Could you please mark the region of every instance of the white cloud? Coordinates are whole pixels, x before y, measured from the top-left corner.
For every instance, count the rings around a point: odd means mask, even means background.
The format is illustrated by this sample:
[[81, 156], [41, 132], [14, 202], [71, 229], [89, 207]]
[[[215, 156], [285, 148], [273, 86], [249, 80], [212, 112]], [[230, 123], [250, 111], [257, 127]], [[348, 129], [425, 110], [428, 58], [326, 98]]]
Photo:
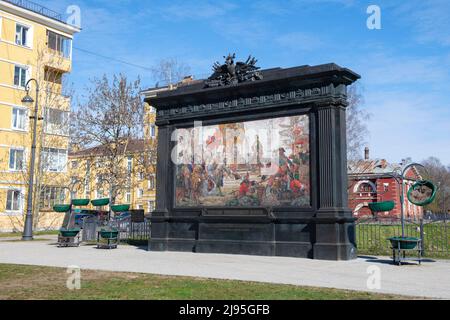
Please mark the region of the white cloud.
[[275, 40], [278, 44], [286, 48], [288, 48], [294, 51], [307, 51], [316, 50], [322, 48], [325, 44], [318, 36], [302, 32], [294, 32], [290, 33], [287, 33], [280, 36]]
[[404, 26], [409, 28], [413, 31], [415, 39], [420, 43], [437, 43], [444, 46], [450, 46], [450, 21], [449, 17], [450, 7], [450, 2], [447, 0], [435, 0], [431, 1], [413, 0], [403, 1], [399, 4], [386, 4], [387, 9], [392, 10], [398, 19]]
[[298, 11], [302, 11], [318, 9], [318, 8], [322, 9], [326, 6], [335, 6], [350, 7], [355, 4], [355, 0], [286, 0], [282, 1], [266, 0], [260, 0], [256, 1], [253, 1], [251, 7], [258, 12], [262, 12], [263, 14], [276, 15], [280, 16], [285, 15], [294, 15], [298, 13]]
[[158, 10], [160, 14], [169, 19], [209, 19], [214, 18], [225, 15], [231, 11], [236, 9], [238, 6], [230, 2], [223, 2], [201, 1], [184, 1], [172, 3]]

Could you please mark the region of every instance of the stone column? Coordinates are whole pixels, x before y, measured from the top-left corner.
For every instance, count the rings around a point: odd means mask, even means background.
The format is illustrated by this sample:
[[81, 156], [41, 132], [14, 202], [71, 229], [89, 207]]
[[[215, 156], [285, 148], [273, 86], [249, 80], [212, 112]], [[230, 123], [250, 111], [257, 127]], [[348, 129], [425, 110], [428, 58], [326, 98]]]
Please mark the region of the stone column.
[[171, 127], [167, 125], [158, 126], [157, 166], [156, 175], [156, 210], [153, 212], [151, 220], [151, 238], [149, 241], [149, 250], [154, 251], [168, 251], [168, 222], [170, 203], [170, 195], [172, 194], [169, 189], [170, 187], [170, 170], [171, 152], [170, 148], [171, 144]]
[[356, 257], [356, 251], [354, 243], [354, 221], [351, 211], [348, 207], [348, 193], [346, 133], [346, 105], [344, 101], [338, 103], [334, 102], [318, 107], [317, 114], [317, 123], [318, 194], [318, 210], [315, 221], [315, 242], [313, 251], [315, 259], [334, 260], [348, 260]]

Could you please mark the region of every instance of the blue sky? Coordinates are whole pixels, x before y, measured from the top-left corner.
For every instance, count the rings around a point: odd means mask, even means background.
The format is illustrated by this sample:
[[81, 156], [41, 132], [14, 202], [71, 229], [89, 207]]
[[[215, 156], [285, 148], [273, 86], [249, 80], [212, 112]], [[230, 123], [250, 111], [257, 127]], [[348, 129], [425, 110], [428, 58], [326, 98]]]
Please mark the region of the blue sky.
[[[217, 1], [87, 0], [48, 0], [41, 3], [57, 11], [65, 12], [68, 5], [77, 4], [81, 9], [83, 31], [75, 38], [74, 47], [91, 51], [144, 66], [151, 67], [164, 58], [175, 58], [190, 65], [194, 75], [206, 75], [210, 73], [212, 64], [230, 52], [236, 52], [238, 58], [244, 59], [251, 53], [259, 59], [259, 65], [264, 68], [322, 64], [332, 62], [352, 69], [362, 75], [361, 85], [365, 100], [365, 106], [372, 115], [369, 125], [371, 133], [368, 140], [372, 156], [398, 162], [403, 158], [411, 157], [418, 162], [433, 155], [450, 165], [450, 0], [374, 0], [370, 1], [358, 0]], [[85, 53], [75, 49], [73, 74], [69, 77], [79, 96], [90, 78], [122, 72], [132, 77], [140, 76], [144, 86], [153, 86], [156, 82], [148, 71]], [[382, 15], [382, 30], [370, 30], [366, 27], [367, 7], [372, 4], [380, 6]]]

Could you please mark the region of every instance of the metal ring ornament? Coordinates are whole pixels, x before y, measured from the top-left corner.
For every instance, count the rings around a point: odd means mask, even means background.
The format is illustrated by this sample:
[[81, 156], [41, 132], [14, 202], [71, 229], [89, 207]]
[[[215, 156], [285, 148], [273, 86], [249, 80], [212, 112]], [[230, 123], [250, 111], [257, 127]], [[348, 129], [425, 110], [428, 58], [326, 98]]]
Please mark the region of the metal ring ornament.
[[[431, 181], [423, 180], [414, 184], [409, 190], [407, 196], [409, 201], [413, 204], [421, 207], [426, 206], [430, 204], [435, 200], [437, 192], [437, 188]], [[418, 200], [415, 196], [418, 192], [424, 195], [425, 191], [423, 188], [425, 188], [429, 189], [429, 196], [423, 200]]]

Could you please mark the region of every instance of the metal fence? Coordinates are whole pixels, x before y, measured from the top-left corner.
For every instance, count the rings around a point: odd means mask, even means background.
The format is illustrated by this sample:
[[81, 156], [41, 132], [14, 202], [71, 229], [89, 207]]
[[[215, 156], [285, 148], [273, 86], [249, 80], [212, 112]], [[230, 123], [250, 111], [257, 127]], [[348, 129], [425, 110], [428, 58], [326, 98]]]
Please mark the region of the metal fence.
[[56, 12], [41, 5], [28, 0], [5, 0], [5, 1], [26, 9], [40, 14], [45, 16], [59, 21], [64, 22], [63, 17], [60, 13]]
[[116, 228], [119, 232], [119, 237], [121, 241], [132, 242], [145, 242], [149, 240], [150, 236], [150, 223], [146, 220], [143, 222], [133, 222], [131, 218], [126, 219], [112, 222], [112, 227]]
[[[148, 241], [150, 237], [150, 224], [146, 219], [142, 222], [133, 222], [131, 217], [124, 219], [110, 222], [108, 225], [111, 227], [116, 228], [119, 232], [119, 238], [121, 242], [136, 243], [143, 243]], [[96, 217], [84, 219], [83, 225], [83, 229], [82, 240], [85, 242], [91, 242], [97, 240], [97, 231], [103, 226]]]
[[[389, 238], [394, 237], [402, 236], [402, 228], [400, 219], [390, 219], [362, 218], [356, 222], [356, 243], [360, 254], [383, 255], [390, 255], [392, 252]], [[450, 258], [450, 251], [449, 246], [450, 244], [449, 221], [445, 219], [443, 220], [421, 220], [417, 221], [409, 220], [405, 220], [405, 236], [419, 238], [422, 240], [422, 247], [425, 256], [434, 257]]]

